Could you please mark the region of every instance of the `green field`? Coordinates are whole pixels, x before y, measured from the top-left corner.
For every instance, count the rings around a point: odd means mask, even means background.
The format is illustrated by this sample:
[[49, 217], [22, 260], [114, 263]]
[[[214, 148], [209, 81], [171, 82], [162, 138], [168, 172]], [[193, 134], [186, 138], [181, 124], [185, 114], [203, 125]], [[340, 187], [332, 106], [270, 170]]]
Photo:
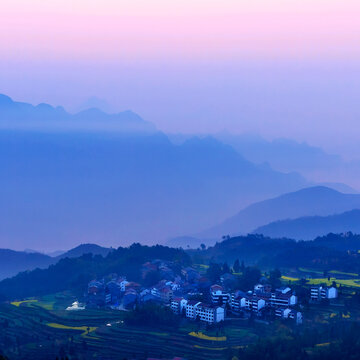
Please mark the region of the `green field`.
[[161, 328], [156, 324], [152, 327], [128, 327], [123, 321], [125, 313], [121, 311], [100, 310], [67, 311], [63, 310], [73, 301], [72, 297], [54, 295], [20, 302], [0, 305], [0, 323], [7, 323], [0, 337], [5, 336], [9, 346], [5, 354], [12, 359], [54, 359], [64, 353], [70, 358], [85, 359], [98, 357], [107, 359], [118, 358], [143, 358], [147, 356], [169, 358], [180, 356], [189, 359], [201, 360], [210, 359], [225, 359], [229, 349], [238, 349], [256, 341], [261, 334], [268, 331], [263, 329], [263, 325], [259, 325], [258, 329], [249, 327], [246, 321], [236, 321], [226, 325], [223, 329], [207, 331], [204, 324], [185, 321], [178, 329], [170, 328]]
[[335, 282], [339, 287], [339, 285], [351, 288], [360, 288], [360, 279], [359, 274], [339, 271], [331, 270], [327, 272], [329, 276], [324, 277], [324, 272], [312, 269], [299, 267], [297, 270], [285, 271], [281, 279], [284, 284], [294, 283], [298, 282], [302, 279], [305, 279], [308, 285], [318, 285], [323, 284], [328, 286]]

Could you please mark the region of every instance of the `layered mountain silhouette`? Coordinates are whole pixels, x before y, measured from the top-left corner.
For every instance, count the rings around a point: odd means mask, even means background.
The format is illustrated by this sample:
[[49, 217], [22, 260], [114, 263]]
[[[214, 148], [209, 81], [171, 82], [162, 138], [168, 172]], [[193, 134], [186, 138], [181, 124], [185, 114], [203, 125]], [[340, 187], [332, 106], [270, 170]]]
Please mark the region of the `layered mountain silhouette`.
[[[217, 139], [225, 143], [230, 145], [247, 159], [255, 164], [267, 163], [275, 170], [286, 172], [299, 172], [308, 179], [317, 183], [325, 185], [331, 178], [332, 183], [330, 187], [334, 188], [339, 191], [349, 193], [355, 193], [354, 188], [359, 188], [360, 162], [357, 160], [344, 160], [340, 155], [328, 153], [319, 147], [313, 146], [305, 142], [298, 142], [290, 139], [280, 138], [269, 141], [257, 135], [244, 134], [240, 135], [235, 135], [224, 132], [216, 135]], [[350, 184], [352, 187], [346, 186]]]
[[100, 255], [105, 256], [112, 250], [95, 244], [82, 244], [64, 253], [59, 256], [53, 257], [43, 254], [35, 252], [15, 251], [7, 249], [0, 249], [0, 280], [13, 276], [20, 272], [32, 270], [36, 268], [47, 268], [49, 265], [57, 263], [60, 259], [67, 258], [74, 258], [90, 253], [94, 255]]
[[131, 111], [126, 111], [115, 114], [108, 114], [96, 108], [89, 108], [75, 114], [70, 114], [61, 106], [56, 107], [43, 103], [36, 106], [26, 103], [13, 101], [10, 97], [0, 94], [0, 129], [22, 129], [69, 130], [105, 130], [125, 132], [129, 133], [138, 132], [153, 133], [157, 130], [153, 124], [145, 121], [138, 115]]
[[[259, 227], [275, 221], [289, 219], [294, 219], [305, 216], [326, 216], [340, 213], [351, 210], [360, 208], [360, 194], [345, 194], [323, 186], [316, 186], [289, 193], [267, 200], [252, 204], [239, 212], [222, 223], [199, 234], [198, 237], [203, 238], [219, 238], [224, 235], [228, 234], [232, 235], [249, 233], [255, 230], [260, 232], [264, 229]], [[309, 237], [314, 239], [314, 236]]]
[[291, 220], [290, 219], [273, 222], [267, 225], [257, 228], [253, 233], [262, 234], [266, 236], [279, 238], [284, 237], [300, 240], [310, 240], [318, 236], [326, 235], [330, 233], [336, 233], [334, 234], [350, 232], [360, 234], [360, 210], [356, 209], [339, 214], [328, 216], [312, 216], [302, 217]]
[[185, 233], [194, 233], [213, 224], [235, 212], [239, 206], [245, 206], [255, 201], [306, 186], [307, 182], [297, 173], [287, 174], [274, 171], [268, 167], [257, 166], [246, 160], [230, 147], [210, 138], [203, 139], [193, 138], [179, 146], [173, 145], [164, 134], [158, 133], [152, 135], [116, 133], [15, 131], [3, 130], [0, 134], [0, 168], [3, 174], [0, 178], [0, 193], [2, 200], [0, 207], [0, 246], [18, 249], [43, 247], [44, 251], [58, 250], [59, 246], [68, 248], [80, 242], [89, 242], [116, 246], [129, 244], [135, 241], [151, 244]]
[[[33, 105], [14, 101], [6, 96], [0, 95], [0, 193], [2, 200], [0, 207], [0, 246], [13, 249], [38, 248], [42, 246], [44, 251], [57, 250], [59, 246], [69, 248], [80, 242], [91, 242], [110, 246], [127, 245], [135, 241], [151, 244], [160, 242], [185, 234], [196, 234], [202, 229], [206, 229], [244, 208], [239, 214], [216, 227], [202, 233], [201, 237], [217, 239], [226, 234], [246, 233], [273, 221], [312, 215], [328, 215], [353, 209], [359, 205], [350, 194], [344, 201], [344, 195], [326, 188], [317, 188], [246, 207], [255, 202], [304, 188], [311, 184], [296, 172], [287, 173], [273, 170], [268, 164], [257, 165], [246, 159], [231, 146], [211, 137], [191, 137], [177, 145], [164, 134], [132, 112], [109, 115], [97, 109], [89, 109], [73, 115], [67, 112], [61, 107], [53, 107], [47, 104]], [[106, 131], [115, 128], [120, 131]], [[105, 131], [91, 131], [98, 128]]]

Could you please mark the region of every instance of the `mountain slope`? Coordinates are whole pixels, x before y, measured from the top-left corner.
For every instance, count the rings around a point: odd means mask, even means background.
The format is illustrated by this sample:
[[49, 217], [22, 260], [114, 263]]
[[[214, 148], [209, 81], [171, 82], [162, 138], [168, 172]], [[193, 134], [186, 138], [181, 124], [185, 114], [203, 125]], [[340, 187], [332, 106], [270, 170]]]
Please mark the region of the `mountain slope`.
[[0, 280], [9, 277], [13, 276], [22, 271], [28, 270], [32, 270], [38, 267], [44, 268], [48, 266], [54, 262], [54, 259], [49, 256], [43, 254], [37, 253], [32, 253], [17, 251], [6, 249], [0, 249]]
[[349, 233], [345, 234], [331, 234], [308, 241], [297, 241], [285, 238], [275, 238], [265, 237], [261, 235], [252, 234], [230, 238], [218, 243], [214, 246], [202, 251], [192, 250], [188, 252], [195, 255], [198, 261], [205, 263], [211, 261], [220, 263], [227, 262], [232, 265], [236, 259], [244, 261], [246, 265], [253, 264], [265, 269], [307, 267], [312, 269], [327, 270], [331, 269], [341, 271], [358, 273], [360, 269], [360, 254], [357, 252], [360, 247], [360, 235]]
[[106, 248], [98, 245], [96, 244], [82, 244], [54, 258], [55, 260], [59, 260], [67, 257], [70, 258], [74, 258], [79, 257], [85, 254], [92, 253], [90, 254], [96, 255], [107, 256], [111, 250], [110, 248]]
[[325, 216], [360, 208], [360, 194], [344, 194], [329, 188], [320, 186], [316, 186], [285, 194], [278, 197], [253, 204], [247, 207], [236, 215], [228, 219], [219, 225], [212, 228], [199, 234], [199, 237], [208, 238], [213, 238], [228, 234], [245, 234], [250, 232], [259, 227], [274, 221], [288, 219], [293, 219], [304, 216]]
[[33, 248], [48, 251], [58, 250], [60, 243], [62, 248], [70, 248], [81, 242], [97, 243], [104, 246], [127, 245], [134, 242], [158, 243], [183, 233], [195, 233], [231, 215], [241, 206], [288, 191], [293, 191], [307, 185], [306, 181], [297, 174], [286, 174], [274, 171], [268, 167], [256, 166], [243, 158], [232, 148], [211, 138], [200, 139], [194, 138], [179, 146], [172, 144], [164, 134], [158, 133], [149, 135], [116, 133], [16, 131], [4, 131], [0, 132], [0, 170], [3, 175], [0, 179], [0, 231], [1, 247], [18, 249]]
[[304, 142], [300, 143], [293, 140], [281, 138], [269, 141], [257, 135], [241, 134], [243, 135], [234, 135], [224, 132], [216, 135], [216, 138], [225, 143], [230, 145], [250, 161], [257, 164], [268, 163], [275, 170], [285, 172], [297, 171], [311, 181], [327, 186], [326, 183], [333, 182], [328, 186], [342, 192], [351, 193], [357, 193], [343, 183], [350, 185], [356, 189], [360, 188], [359, 178], [360, 172], [360, 162], [357, 160], [347, 161], [338, 155], [326, 153], [322, 148], [312, 146]]
[[257, 228], [253, 233], [261, 234], [272, 237], [283, 237], [292, 238], [298, 240], [309, 240], [313, 238], [331, 233], [343, 233], [347, 232], [360, 233], [360, 209], [345, 212], [345, 213], [328, 216], [315, 216], [303, 217], [292, 220], [284, 220], [270, 223], [270, 224]]
[[50, 265], [55, 264], [60, 260], [66, 258], [75, 258], [90, 253], [94, 255], [99, 255], [106, 256], [112, 249], [102, 247], [95, 244], [82, 244], [58, 256], [54, 257], [35, 252], [31, 252], [15, 251], [7, 249], [0, 249], [0, 280], [14, 276], [20, 272], [32, 270], [38, 268], [46, 268]]
[[141, 281], [141, 265], [146, 262], [156, 259], [160, 259], [179, 262], [182, 266], [187, 266], [191, 264], [191, 259], [184, 251], [157, 245], [152, 247], [144, 246], [138, 244], [134, 244], [127, 248], [119, 248], [114, 250], [105, 257], [93, 256], [86, 255], [75, 258], [68, 258], [62, 259], [55, 264], [50, 266], [46, 269], [36, 269], [32, 271], [23, 272], [11, 278], [0, 281], [0, 299], [4, 298], [11, 299], [19, 299], [30, 296], [37, 296], [70, 289], [83, 294], [88, 282], [95, 278], [100, 278], [111, 273], [115, 272], [126, 276], [134, 281]]

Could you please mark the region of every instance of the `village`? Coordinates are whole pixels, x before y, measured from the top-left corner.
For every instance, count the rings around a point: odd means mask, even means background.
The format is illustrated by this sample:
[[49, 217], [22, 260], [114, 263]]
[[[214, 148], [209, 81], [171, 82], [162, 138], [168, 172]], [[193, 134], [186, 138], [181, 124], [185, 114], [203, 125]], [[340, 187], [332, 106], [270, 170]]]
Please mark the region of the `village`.
[[[258, 283], [250, 290], [244, 289], [237, 289], [236, 275], [230, 272], [221, 275], [218, 283], [213, 283], [196, 269], [192, 267], [188, 267], [180, 269], [170, 262], [161, 260], [144, 263], [141, 269], [141, 276], [143, 280], [151, 278], [158, 279], [155, 285], [146, 286], [125, 277], [114, 274], [107, 275], [107, 279], [89, 281], [86, 296], [86, 308], [107, 308], [130, 311], [141, 305], [151, 303], [170, 308], [173, 313], [193, 321], [197, 320], [210, 325], [234, 318], [254, 318], [259, 321], [264, 320], [269, 321], [277, 319], [288, 319], [296, 324], [302, 324], [303, 320], [302, 306], [298, 301], [298, 297], [295, 291], [287, 285], [274, 288], [267, 283], [267, 277], [262, 277]], [[338, 291], [336, 286], [329, 286], [313, 285], [309, 290], [308, 301], [312, 303], [318, 303], [322, 301], [332, 301], [338, 297]], [[76, 304], [75, 308], [68, 308], [71, 310], [80, 308]]]

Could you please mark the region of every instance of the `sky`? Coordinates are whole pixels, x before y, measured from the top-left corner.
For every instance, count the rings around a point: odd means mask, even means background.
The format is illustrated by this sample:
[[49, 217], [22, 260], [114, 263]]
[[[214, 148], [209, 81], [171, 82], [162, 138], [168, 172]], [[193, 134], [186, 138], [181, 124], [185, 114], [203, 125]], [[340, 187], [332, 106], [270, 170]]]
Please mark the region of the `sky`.
[[17, 100], [35, 103], [46, 102], [75, 111], [90, 97], [95, 96], [108, 102], [114, 111], [131, 109], [166, 132], [206, 133], [225, 130], [236, 133], [255, 132], [269, 138], [288, 137], [318, 145], [353, 156], [360, 130], [357, 125], [360, 113], [360, 20], [360, 2], [356, 0], [135, 0], [2, 0], [0, 4], [0, 91]]

